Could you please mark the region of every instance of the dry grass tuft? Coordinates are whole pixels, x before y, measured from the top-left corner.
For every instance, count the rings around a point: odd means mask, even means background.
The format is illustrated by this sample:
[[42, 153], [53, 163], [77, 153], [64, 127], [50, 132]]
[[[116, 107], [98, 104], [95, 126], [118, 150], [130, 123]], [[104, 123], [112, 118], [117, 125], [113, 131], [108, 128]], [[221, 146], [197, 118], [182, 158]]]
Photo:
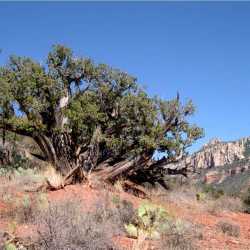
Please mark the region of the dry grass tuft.
[[240, 227], [236, 224], [234, 224], [230, 222], [225, 221], [221, 221], [219, 222], [218, 222], [216, 226], [225, 234], [230, 235], [228, 236], [239, 237], [240, 235]]
[[122, 179], [118, 179], [114, 184], [115, 191], [116, 190], [119, 192], [123, 192], [124, 191], [123, 186], [123, 180]]
[[46, 170], [44, 171], [43, 175], [53, 187], [59, 187], [63, 184], [64, 180], [63, 176], [59, 173], [57, 172], [53, 166], [49, 165], [48, 165]]

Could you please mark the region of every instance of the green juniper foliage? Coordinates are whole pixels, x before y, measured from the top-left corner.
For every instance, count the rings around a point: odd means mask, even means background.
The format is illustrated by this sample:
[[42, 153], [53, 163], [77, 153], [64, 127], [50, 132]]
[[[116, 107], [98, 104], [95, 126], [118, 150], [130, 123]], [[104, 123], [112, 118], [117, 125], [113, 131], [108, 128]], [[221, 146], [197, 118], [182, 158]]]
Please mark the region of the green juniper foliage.
[[[95, 64], [91, 59], [74, 56], [71, 49], [56, 44], [48, 55], [46, 65], [41, 65], [30, 58], [25, 57], [11, 56], [8, 63], [0, 68], [0, 128], [4, 131], [10, 131], [33, 138], [43, 153], [44, 160], [51, 162], [58, 170], [65, 172], [77, 166], [86, 172], [98, 169], [106, 169], [105, 178], [112, 178], [120, 174], [138, 174], [138, 170], [142, 171], [147, 168], [148, 173], [162, 171], [162, 165], [173, 161], [186, 153], [186, 148], [203, 135], [203, 129], [189, 123], [187, 119], [196, 111], [191, 101], [183, 105], [179, 99], [179, 95], [172, 100], [163, 100], [159, 98], [152, 98], [139, 86], [135, 77], [104, 64]], [[156, 151], [164, 153], [166, 157], [158, 162], [152, 162], [152, 156]]]

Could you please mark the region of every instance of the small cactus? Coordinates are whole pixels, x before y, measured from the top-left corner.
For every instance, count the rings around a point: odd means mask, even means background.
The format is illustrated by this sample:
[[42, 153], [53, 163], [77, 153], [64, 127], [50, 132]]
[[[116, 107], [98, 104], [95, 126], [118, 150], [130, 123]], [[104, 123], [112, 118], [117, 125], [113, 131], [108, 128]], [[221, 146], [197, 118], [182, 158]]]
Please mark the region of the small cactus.
[[199, 201], [204, 201], [206, 198], [206, 194], [203, 192], [200, 192], [196, 193], [196, 200]]
[[141, 232], [148, 237], [156, 239], [160, 237], [160, 234], [168, 225], [169, 214], [167, 213], [165, 209], [160, 206], [155, 205], [150, 203], [144, 203], [138, 208], [136, 221], [134, 224], [132, 223], [125, 225], [125, 228], [128, 233], [131, 237], [138, 237], [139, 233], [141, 233]]
[[4, 246], [4, 250], [17, 250], [16, 246], [14, 244], [10, 243], [9, 243]]

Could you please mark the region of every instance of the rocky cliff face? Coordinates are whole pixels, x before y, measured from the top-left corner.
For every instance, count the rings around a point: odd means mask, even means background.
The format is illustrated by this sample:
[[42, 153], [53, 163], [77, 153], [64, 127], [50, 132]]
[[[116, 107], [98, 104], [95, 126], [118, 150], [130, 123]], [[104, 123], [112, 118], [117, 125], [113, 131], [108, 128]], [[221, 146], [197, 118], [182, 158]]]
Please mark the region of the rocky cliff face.
[[216, 185], [221, 188], [226, 192], [233, 194], [241, 191], [246, 189], [250, 184], [250, 136], [236, 141], [228, 142], [223, 142], [217, 139], [213, 139], [207, 144], [202, 147], [201, 150], [187, 157], [181, 164], [187, 166], [191, 172], [195, 172], [193, 178], [204, 183]]
[[207, 144], [203, 146], [201, 150], [189, 156], [184, 160], [184, 164], [191, 166], [196, 169], [204, 169], [227, 165], [240, 160], [246, 159], [248, 158], [247, 154], [247, 150], [248, 142], [250, 145], [250, 137], [244, 138], [236, 141], [230, 142], [223, 142], [217, 139], [213, 139]]
[[236, 141], [228, 142], [224, 142], [217, 139], [212, 139], [209, 143], [205, 145], [197, 152], [187, 157], [176, 164], [167, 165], [167, 167], [179, 170], [187, 168], [188, 179], [196, 183], [210, 184], [220, 188], [226, 193], [233, 195], [237, 195], [250, 187], [250, 136]]

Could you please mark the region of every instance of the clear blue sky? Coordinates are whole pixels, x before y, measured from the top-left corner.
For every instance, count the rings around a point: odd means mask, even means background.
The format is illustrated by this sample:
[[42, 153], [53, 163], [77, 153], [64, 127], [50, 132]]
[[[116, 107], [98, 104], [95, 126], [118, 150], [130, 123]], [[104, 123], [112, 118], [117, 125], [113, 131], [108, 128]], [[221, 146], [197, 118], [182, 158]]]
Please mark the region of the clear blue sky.
[[204, 128], [206, 136], [192, 148], [196, 149], [211, 138], [218, 137], [224, 140], [231, 140], [250, 135], [250, 3], [245, 2], [239, 3], [226, 2], [194, 3], [163, 3], [134, 3], [130, 2], [124, 3], [86, 3], [0, 3], [0, 47], [3, 51], [0, 55], [0, 64], [6, 63], [8, 55], [13, 54], [31, 56], [40, 62], [44, 60], [52, 44], [61, 43], [71, 47], [78, 54], [92, 57], [96, 62], [103, 62], [124, 70], [138, 77], [139, 82], [146, 86], [148, 91], [152, 95], [158, 95], [164, 98], [174, 97], [178, 90], [183, 100], [192, 99], [197, 107], [197, 113], [192, 120]]

